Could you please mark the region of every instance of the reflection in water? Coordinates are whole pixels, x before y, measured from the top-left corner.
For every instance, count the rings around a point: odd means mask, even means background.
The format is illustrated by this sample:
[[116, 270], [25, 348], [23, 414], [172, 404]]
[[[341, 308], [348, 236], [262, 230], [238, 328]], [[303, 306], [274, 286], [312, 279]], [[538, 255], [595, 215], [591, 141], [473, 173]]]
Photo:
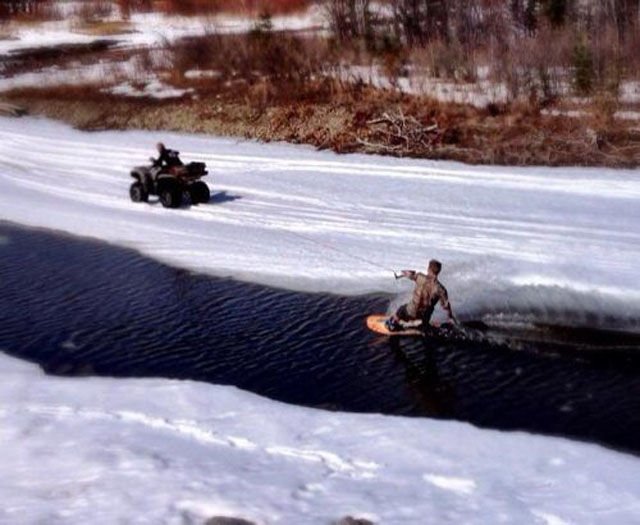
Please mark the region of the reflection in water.
[[385, 338], [369, 332], [363, 324], [367, 313], [385, 311], [391, 298], [385, 295], [346, 297], [324, 294], [303, 294], [205, 276], [166, 266], [140, 256], [130, 250], [0, 223], [0, 237], [11, 237], [0, 258], [0, 348], [41, 364], [45, 370], [57, 374], [168, 377], [228, 384], [289, 403], [340, 410], [457, 419], [492, 428], [515, 429], [574, 436], [640, 452], [640, 342], [634, 334], [547, 332], [543, 339], [535, 332], [495, 332], [480, 323], [468, 323], [461, 332], [437, 333], [425, 338]]
[[406, 372], [406, 384], [414, 403], [419, 407], [424, 415], [437, 418], [450, 418], [455, 416], [455, 384], [444, 379], [438, 371], [438, 357], [439, 349], [431, 347], [426, 339], [421, 340], [422, 350], [411, 355], [404, 352], [399, 338], [391, 338], [389, 344], [394, 357], [404, 368]]

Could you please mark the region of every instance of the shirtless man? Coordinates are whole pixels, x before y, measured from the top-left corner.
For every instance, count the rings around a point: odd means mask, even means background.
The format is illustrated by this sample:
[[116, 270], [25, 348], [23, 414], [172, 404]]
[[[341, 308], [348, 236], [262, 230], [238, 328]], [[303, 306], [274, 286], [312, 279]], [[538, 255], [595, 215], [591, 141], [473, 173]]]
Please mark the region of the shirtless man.
[[447, 313], [449, 318], [452, 322], [457, 323], [450, 305], [446, 288], [441, 284], [437, 277], [443, 265], [437, 260], [429, 260], [427, 274], [410, 270], [402, 270], [401, 276], [413, 280], [415, 284], [413, 295], [410, 302], [401, 306], [386, 322], [387, 328], [391, 331], [396, 331], [402, 328], [402, 322], [421, 320], [423, 328], [427, 328], [435, 307], [438, 302]]

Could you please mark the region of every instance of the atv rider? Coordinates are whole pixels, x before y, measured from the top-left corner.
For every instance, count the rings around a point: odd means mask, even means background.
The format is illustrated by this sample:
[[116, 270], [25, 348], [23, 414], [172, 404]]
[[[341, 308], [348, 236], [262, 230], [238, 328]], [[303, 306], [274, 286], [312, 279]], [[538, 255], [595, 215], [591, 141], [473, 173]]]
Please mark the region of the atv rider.
[[410, 270], [402, 270], [401, 276], [415, 281], [415, 288], [410, 302], [401, 306], [386, 322], [387, 328], [391, 331], [396, 331], [402, 328], [401, 321], [408, 321], [421, 320], [423, 328], [428, 328], [435, 306], [439, 302], [441, 306], [447, 313], [449, 318], [453, 323], [458, 323], [452, 311], [446, 288], [441, 284], [437, 277], [443, 265], [437, 260], [429, 260], [427, 274]]
[[182, 164], [184, 163], [180, 160], [178, 151], [166, 148], [162, 142], [158, 142], [156, 146], [159, 154], [158, 158], [153, 160], [154, 166], [164, 168], [171, 168], [184, 165]]

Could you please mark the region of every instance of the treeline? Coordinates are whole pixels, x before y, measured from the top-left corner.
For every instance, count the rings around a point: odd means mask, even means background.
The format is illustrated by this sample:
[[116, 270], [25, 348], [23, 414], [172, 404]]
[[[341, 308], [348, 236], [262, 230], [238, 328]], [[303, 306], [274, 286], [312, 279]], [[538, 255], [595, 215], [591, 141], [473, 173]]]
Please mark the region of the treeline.
[[[83, 0], [75, 7], [75, 11], [82, 11], [87, 14], [94, 10], [97, 14], [117, 11], [125, 18], [134, 12], [145, 11], [157, 11], [170, 14], [187, 15], [210, 14], [220, 12], [239, 12], [253, 14], [267, 12], [273, 14], [286, 13], [303, 9], [312, 4], [311, 0]], [[21, 18], [48, 18], [55, 17], [56, 10], [61, 2], [57, 0], [0, 0], [0, 19]]]
[[[283, 51], [290, 39], [269, 50], [275, 64], [299, 64], [302, 56], [313, 56], [314, 71], [322, 55], [328, 69], [340, 64], [375, 62], [383, 67], [385, 76], [394, 84], [414, 70], [424, 77], [446, 78], [471, 82], [485, 79], [506, 88], [510, 99], [529, 98], [544, 104], [570, 92], [585, 95], [597, 93], [617, 98], [623, 79], [640, 79], [640, 0], [211, 0], [84, 0], [78, 3], [82, 19], [99, 19], [118, 14], [124, 18], [137, 11], [159, 11], [178, 15], [206, 14], [232, 10], [240, 13], [265, 16], [304, 9], [312, 5], [322, 6], [331, 30], [327, 46], [317, 38], [297, 38], [290, 54]], [[43, 16], [61, 4], [54, 0], [0, 0], [0, 19]], [[247, 52], [253, 49], [264, 59], [261, 46], [246, 45]], [[283, 34], [269, 40], [273, 46]]]
[[452, 77], [472, 81], [477, 80], [479, 67], [488, 70], [492, 80], [504, 82], [512, 99], [525, 94], [546, 101], [566, 92], [568, 85], [580, 94], [607, 91], [615, 95], [623, 78], [638, 78], [640, 74], [640, 0], [389, 0], [383, 3], [366, 0], [326, 0], [325, 4], [333, 35], [338, 45], [364, 47], [368, 52], [384, 57], [384, 64], [392, 64], [389, 73], [401, 74], [405, 63], [419, 64], [427, 68], [431, 75]]
[[[208, 14], [218, 12], [232, 12], [254, 14], [264, 13], [277, 14], [286, 13], [306, 8], [311, 2], [308, 0], [155, 0], [153, 8], [167, 13], [187, 15]], [[122, 4], [126, 4], [134, 2], [136, 0], [118, 0]]]
[[423, 0], [390, 0], [379, 2], [368, 0], [325, 0], [334, 35], [341, 40], [349, 40], [355, 38], [370, 38], [383, 33], [409, 46], [423, 46], [435, 40], [454, 41], [471, 45], [479, 45], [492, 39], [505, 37], [506, 33], [495, 33], [498, 29], [517, 35], [533, 35], [542, 27], [549, 26], [557, 28], [570, 26], [584, 30], [600, 30], [605, 27], [615, 29], [618, 37], [622, 40], [637, 29], [640, 13], [640, 0]]
[[21, 15], [29, 15], [34, 16], [47, 4], [46, 0], [0, 0], [0, 18], [6, 19]]

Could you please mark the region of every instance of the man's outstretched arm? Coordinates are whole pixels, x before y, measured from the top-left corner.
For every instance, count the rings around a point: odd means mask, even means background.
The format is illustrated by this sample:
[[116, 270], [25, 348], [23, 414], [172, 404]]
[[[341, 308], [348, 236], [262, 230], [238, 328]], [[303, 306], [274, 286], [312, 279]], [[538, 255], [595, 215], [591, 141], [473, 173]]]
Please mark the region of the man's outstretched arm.
[[450, 320], [455, 324], [459, 324], [459, 323], [458, 319], [454, 316], [451, 305], [449, 302], [448, 305], [445, 309], [445, 310], [447, 313]]
[[452, 307], [448, 297], [448, 293], [443, 286], [441, 290], [440, 300], [440, 304], [447, 314], [449, 319], [455, 324], [458, 324], [458, 320], [453, 313]]

